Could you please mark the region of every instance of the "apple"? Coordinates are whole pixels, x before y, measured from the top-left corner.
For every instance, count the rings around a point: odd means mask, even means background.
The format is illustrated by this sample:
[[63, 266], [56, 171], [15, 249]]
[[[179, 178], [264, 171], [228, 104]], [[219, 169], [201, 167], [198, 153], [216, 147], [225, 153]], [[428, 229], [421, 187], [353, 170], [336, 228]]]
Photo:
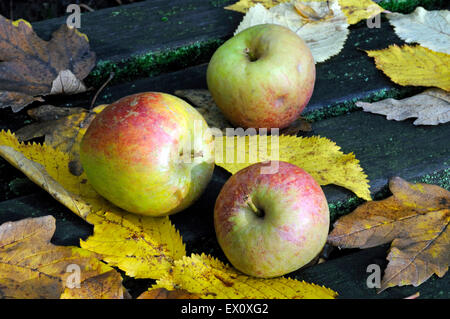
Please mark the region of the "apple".
[[296, 270], [308, 263], [321, 252], [327, 238], [329, 227], [329, 211], [327, 202], [321, 187], [307, 172], [295, 165], [280, 160], [277, 172], [270, 174], [262, 174], [261, 170], [267, 163], [257, 163], [241, 170], [231, 177], [224, 185], [216, 201], [214, 211], [214, 225], [218, 242], [228, 260], [234, 267], [247, 275], [264, 278], [280, 276]]
[[214, 143], [205, 121], [199, 112], [186, 102], [172, 95], [155, 92], [145, 92], [125, 97], [111, 104], [98, 114], [87, 129], [80, 146], [80, 159], [88, 181], [98, 193], [120, 208], [133, 213], [151, 216], [161, 216], [173, 214], [186, 208], [200, 196], [211, 178], [214, 166]]
[[225, 116], [233, 125], [245, 128], [284, 128], [297, 119], [309, 101], [313, 92], [315, 79], [315, 66], [313, 57], [308, 47], [299, 36], [287, 28], [272, 24], [264, 24], [248, 28], [234, 36], [217, 49], [210, 60], [207, 71], [207, 84], [214, 100]]

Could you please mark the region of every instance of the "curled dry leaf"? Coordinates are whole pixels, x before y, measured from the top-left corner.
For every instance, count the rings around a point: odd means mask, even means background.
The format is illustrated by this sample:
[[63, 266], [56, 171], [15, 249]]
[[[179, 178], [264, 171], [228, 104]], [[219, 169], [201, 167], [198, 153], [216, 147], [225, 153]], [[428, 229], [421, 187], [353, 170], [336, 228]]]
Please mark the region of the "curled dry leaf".
[[446, 91], [450, 91], [450, 55], [443, 53], [433, 51], [421, 46], [411, 46], [405, 45], [401, 47], [396, 45], [392, 45], [386, 49], [380, 50], [366, 51], [370, 57], [374, 57], [377, 68], [383, 71], [390, 79], [396, 83], [404, 86], [408, 85], [434, 87], [438, 87]]
[[[384, 11], [384, 9], [371, 0], [339, 0], [339, 5], [347, 17], [349, 24], [354, 24], [362, 20], [370, 18]], [[305, 18], [313, 18], [315, 15], [318, 19], [321, 15], [317, 14], [314, 10], [309, 9], [304, 3], [309, 1], [291, 0], [241, 0], [234, 4], [224, 8], [226, 9], [246, 13], [247, 13], [249, 9], [257, 4], [262, 4], [265, 8], [269, 9], [282, 3], [291, 2], [295, 4], [299, 14], [304, 15]], [[325, 0], [318, 0], [314, 2], [328, 2]]]
[[450, 54], [450, 10], [444, 10], [428, 11], [421, 7], [417, 7], [414, 12], [410, 14], [392, 13], [387, 14], [390, 23], [399, 37], [408, 43], [417, 43], [431, 50], [448, 54]]
[[284, 26], [290, 29], [301, 37], [309, 47], [316, 62], [322, 62], [339, 53], [342, 49], [349, 33], [347, 19], [345, 15], [342, 11], [337, 0], [332, 1], [306, 2], [299, 3], [290, 2], [282, 3], [267, 10], [263, 5], [258, 4], [250, 8], [235, 32], [236, 34], [254, 25], [270, 23]]
[[[57, 246], [49, 242], [55, 231], [55, 219], [51, 215], [38, 218], [31, 218], [13, 222], [6, 222], [0, 226], [0, 298], [90, 298], [94, 299], [103, 298], [123, 298], [127, 293], [122, 284], [122, 278], [114, 269], [100, 262], [95, 254], [77, 247]], [[74, 276], [74, 270], [78, 271], [79, 277]]]
[[198, 296], [203, 299], [288, 299], [331, 299], [336, 298], [337, 293], [332, 290], [325, 287], [282, 277], [270, 279], [260, 279], [244, 275], [233, 268], [212, 257], [203, 254], [199, 255], [194, 254], [189, 257], [184, 257], [176, 262], [171, 272], [157, 281], [150, 291], [163, 288], [171, 291], [177, 289], [182, 289]]
[[51, 40], [47, 42], [39, 38], [33, 30], [31, 24], [24, 20], [11, 21], [0, 15], [0, 108], [11, 107], [14, 112], [19, 111], [27, 105], [36, 100], [42, 101], [41, 96], [52, 94], [73, 94], [87, 90], [82, 81], [89, 73], [95, 64], [95, 55], [89, 48], [89, 43], [86, 36], [64, 24], [52, 34]]
[[[221, 130], [222, 134], [227, 135], [226, 128], [232, 128], [232, 126], [225, 117], [215, 103], [210, 92], [204, 89], [189, 89], [185, 90], [178, 90], [174, 92], [176, 95], [185, 99], [192, 103], [205, 119], [209, 127]], [[297, 135], [300, 131], [307, 132], [312, 130], [311, 124], [303, 118], [300, 118], [286, 128], [280, 131], [281, 133], [287, 135]]]
[[[87, 180], [85, 173], [75, 176], [69, 172], [68, 167], [70, 159], [69, 154], [57, 150], [47, 145], [20, 143], [14, 135], [8, 132], [0, 131], [0, 156], [4, 158], [28, 177], [76, 214], [94, 225], [94, 235], [82, 243], [87, 248], [100, 254], [104, 254], [104, 260], [117, 266], [131, 276], [138, 276], [142, 278], [159, 278], [169, 270], [174, 260], [185, 254], [185, 248], [180, 235], [175, 229], [168, 218], [136, 217], [116, 207], [96, 193]], [[113, 246], [118, 249], [112, 251]], [[121, 242], [116, 242], [119, 237]]]
[[14, 133], [20, 141], [27, 141], [34, 138], [45, 136], [45, 143], [50, 146], [56, 149], [69, 154], [69, 170], [73, 175], [80, 176], [83, 171], [79, 157], [79, 147], [81, 140], [89, 125], [96, 115], [102, 111], [108, 105], [100, 105], [91, 110], [87, 110], [83, 108], [61, 108], [48, 105], [44, 105], [28, 111], [30, 115], [40, 122], [27, 125]]
[[365, 112], [370, 112], [378, 114], [386, 115], [388, 120], [392, 120], [401, 121], [408, 118], [417, 118], [413, 124], [416, 125], [437, 125], [442, 123], [446, 123], [450, 121], [450, 95], [448, 92], [438, 89], [430, 89], [411, 97], [400, 100], [396, 100], [391, 98], [372, 103], [361, 102], [357, 102], [356, 105], [363, 108]]
[[309, 173], [320, 185], [335, 184], [351, 190], [359, 197], [367, 200], [371, 200], [367, 176], [363, 171], [353, 153], [345, 154], [340, 151], [340, 147], [328, 139], [316, 136], [306, 138], [291, 136], [271, 136], [256, 135], [252, 136], [230, 136], [216, 137], [215, 142], [216, 165], [220, 166], [234, 174], [238, 171], [252, 164], [270, 160], [285, 161], [297, 165]]
[[380, 291], [393, 286], [413, 285], [418, 286], [434, 274], [443, 277], [447, 271], [450, 261], [450, 231], [448, 227], [450, 222], [450, 192], [436, 185], [422, 184], [412, 184], [396, 176], [390, 181], [389, 186], [393, 196], [383, 200], [364, 203], [351, 213], [342, 217], [334, 224], [334, 228], [327, 239], [329, 243], [342, 248], [368, 248], [391, 242], [391, 247], [387, 258], [389, 262], [384, 272]]

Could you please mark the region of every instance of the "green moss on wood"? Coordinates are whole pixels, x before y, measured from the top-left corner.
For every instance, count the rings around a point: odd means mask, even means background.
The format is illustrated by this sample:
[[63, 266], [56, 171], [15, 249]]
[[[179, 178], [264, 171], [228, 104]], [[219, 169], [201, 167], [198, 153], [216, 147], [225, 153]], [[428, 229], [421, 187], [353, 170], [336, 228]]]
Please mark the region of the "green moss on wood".
[[371, 103], [389, 98], [401, 99], [418, 93], [424, 89], [416, 87], [400, 87], [398, 88], [386, 89], [382, 89], [378, 91], [374, 92], [370, 94], [364, 99], [356, 98], [346, 101], [335, 104], [331, 104], [327, 106], [323, 107], [318, 110], [303, 113], [302, 115], [307, 121], [314, 122], [322, 120], [333, 117], [339, 116], [354, 111], [361, 109], [354, 104], [359, 101], [367, 102]]
[[428, 10], [438, 9], [443, 7], [447, 4], [448, 0], [383, 0], [378, 4], [382, 7], [387, 10], [395, 12], [408, 13], [413, 12], [416, 7], [421, 6]]
[[215, 51], [224, 41], [220, 39], [215, 39], [202, 42], [196, 42], [190, 45], [173, 50], [169, 50], [155, 53], [153, 52], [145, 54], [133, 56], [128, 59], [117, 62], [99, 60], [94, 70], [87, 77], [86, 82], [89, 86], [98, 87], [102, 85], [107, 79], [110, 73], [114, 71], [115, 75], [112, 84], [134, 81], [139, 78], [150, 76], [154, 76], [164, 72], [169, 72], [178, 70], [189, 66], [207, 62]]

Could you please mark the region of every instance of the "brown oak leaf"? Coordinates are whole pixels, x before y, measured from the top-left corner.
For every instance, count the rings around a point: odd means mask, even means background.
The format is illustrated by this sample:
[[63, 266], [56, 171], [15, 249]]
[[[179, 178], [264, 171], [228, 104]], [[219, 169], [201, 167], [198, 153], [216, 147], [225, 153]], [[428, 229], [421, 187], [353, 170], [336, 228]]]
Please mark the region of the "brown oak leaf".
[[334, 228], [328, 238], [328, 243], [341, 248], [368, 248], [392, 242], [387, 258], [389, 262], [385, 271], [379, 292], [394, 286], [413, 285], [417, 287], [435, 274], [442, 278], [448, 270], [448, 266], [450, 262], [450, 231], [448, 227], [450, 222], [450, 192], [436, 185], [422, 184], [412, 184], [398, 177], [393, 177], [390, 181], [389, 186], [393, 196], [383, 200], [364, 203], [351, 213], [342, 217], [334, 224]]
[[11, 21], [0, 15], [0, 108], [11, 107], [13, 111], [17, 112], [34, 101], [42, 101], [42, 96], [52, 94], [73, 94], [83, 92], [86, 88], [82, 81], [89, 73], [95, 64], [95, 53], [90, 50], [87, 37], [75, 29], [63, 24], [58, 30], [53, 33], [50, 41], [45, 41], [38, 37], [32, 28], [31, 24], [24, 20]]

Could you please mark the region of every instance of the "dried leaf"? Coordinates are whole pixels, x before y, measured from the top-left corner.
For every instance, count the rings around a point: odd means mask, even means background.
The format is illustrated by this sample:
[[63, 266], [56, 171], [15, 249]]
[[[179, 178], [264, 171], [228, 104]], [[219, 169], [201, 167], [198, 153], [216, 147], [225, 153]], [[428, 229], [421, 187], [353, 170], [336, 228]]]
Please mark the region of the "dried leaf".
[[[339, 0], [338, 2], [342, 10], [347, 17], [349, 24], [354, 24], [364, 19], [370, 18], [384, 11], [384, 9], [371, 0]], [[291, 2], [297, 4], [298, 12], [301, 15], [305, 18], [312, 18], [315, 11], [307, 7], [304, 3], [308, 1], [290, 0], [241, 0], [234, 4], [224, 8], [226, 9], [246, 13], [250, 10], [249, 9], [259, 3], [263, 5], [265, 8], [269, 9], [282, 3]], [[326, 2], [326, 0], [312, 0], [315, 2]], [[321, 16], [316, 13], [316, 19]]]
[[191, 257], [184, 257], [176, 262], [171, 272], [156, 282], [158, 283], [151, 288], [155, 289], [164, 288], [168, 290], [182, 289], [194, 294], [198, 295], [203, 299], [273, 299], [332, 299], [336, 297], [337, 293], [325, 287], [282, 277], [273, 279], [260, 279], [243, 275], [230, 266], [222, 263], [218, 260], [204, 254], [200, 255], [193, 254]]
[[409, 85], [420, 86], [437, 87], [450, 92], [450, 55], [443, 53], [433, 51], [421, 46], [411, 46], [405, 45], [401, 47], [393, 45], [386, 49], [375, 51], [366, 51], [369, 56], [375, 58], [377, 68], [381, 70], [396, 83], [404, 86]]
[[31, 25], [24, 20], [11, 21], [0, 15], [0, 108], [11, 107], [15, 113], [36, 100], [43, 101], [40, 96], [59, 93], [70, 94], [77, 93], [87, 90], [81, 81], [89, 74], [95, 63], [95, 55], [89, 48], [87, 37], [79, 32], [75, 28], [71, 28], [64, 24], [52, 34], [51, 40], [47, 42], [39, 38], [34, 32]]
[[189, 293], [188, 291], [182, 289], [168, 290], [164, 288], [152, 288], [147, 291], [141, 294], [137, 299], [200, 299], [200, 297], [196, 294]]
[[[55, 231], [55, 219], [51, 215], [38, 218], [30, 218], [14, 222], [6, 222], [0, 226], [0, 298], [38, 298], [81, 297], [78, 292], [83, 290], [82, 298], [123, 298], [125, 289], [122, 285], [122, 278], [114, 269], [100, 262], [95, 254], [77, 247], [55, 246], [49, 242]], [[79, 272], [80, 288], [71, 288], [70, 284], [77, 284], [73, 268]], [[102, 287], [102, 290], [93, 290], [88, 288], [92, 286]]]
[[[79, 156], [79, 147], [81, 140], [89, 125], [96, 115], [102, 111], [108, 105], [99, 105], [90, 111], [82, 108], [78, 108], [79, 112], [70, 111], [68, 115], [61, 118], [57, 116], [53, 116], [58, 118], [52, 121], [46, 121], [39, 123], [34, 123], [26, 126], [20, 129], [15, 133], [20, 141], [26, 141], [38, 137], [45, 136], [45, 144], [51, 146], [56, 149], [69, 154], [69, 170], [73, 175], [80, 176], [83, 172]], [[33, 111], [32, 114], [39, 114], [39, 116], [48, 118], [52, 116], [52, 113], [60, 114], [64, 112], [59, 111], [59, 108], [46, 106], [45, 109]]]
[[373, 17], [379, 14], [385, 10], [372, 0], [339, 0], [339, 3], [343, 12], [344, 12], [347, 17], [349, 25], [355, 24], [362, 20], [365, 20]]
[[434, 51], [450, 54], [450, 11], [444, 10], [428, 11], [421, 7], [417, 7], [413, 13], [409, 14], [391, 13], [387, 14], [390, 23], [399, 37], [408, 43], [418, 43], [424, 47]]
[[[339, 53], [342, 49], [349, 33], [347, 19], [345, 15], [341, 10], [337, 0], [333, 0], [328, 2], [320, 1], [302, 2], [301, 5], [303, 15], [300, 15], [293, 3], [282, 3], [269, 9], [264, 8], [261, 4], [254, 5], [244, 17], [234, 34], [236, 34], [250, 27], [255, 25], [268, 23], [281, 25], [290, 29], [301, 37], [309, 47], [316, 62], [322, 62]], [[298, 8], [300, 3], [296, 3]]]
[[367, 200], [371, 200], [367, 176], [363, 171], [353, 153], [345, 154], [340, 151], [340, 147], [328, 139], [316, 136], [307, 138], [291, 136], [257, 136], [231, 136], [215, 137], [216, 164], [224, 168], [234, 174], [238, 171], [254, 163], [275, 160], [285, 161], [299, 166], [313, 176], [320, 185], [335, 184], [351, 190], [358, 196]]
[[122, 279], [121, 274], [114, 270], [110, 270], [93, 278], [87, 278], [79, 288], [66, 288], [60, 298], [63, 299], [130, 299], [129, 295], [125, 288], [122, 285]]
[[383, 200], [364, 203], [352, 213], [342, 217], [334, 224], [334, 228], [328, 238], [329, 243], [344, 248], [368, 248], [391, 242], [391, 248], [387, 257], [389, 261], [381, 285], [381, 291], [389, 287], [408, 285], [418, 286], [434, 274], [442, 278], [447, 271], [450, 260], [450, 242], [448, 226], [450, 222], [450, 192], [435, 185], [409, 183], [398, 177], [390, 180], [389, 186], [393, 196]]
[[388, 120], [392, 120], [401, 121], [408, 118], [417, 118], [413, 124], [416, 125], [437, 125], [441, 123], [446, 123], [450, 121], [450, 94], [440, 89], [430, 89], [411, 97], [400, 100], [396, 100], [391, 98], [372, 103], [361, 102], [357, 102], [356, 105], [363, 108], [365, 112], [370, 112], [378, 114], [386, 115]]
[[[180, 236], [167, 217], [159, 218], [145, 217], [135, 218], [128, 213], [116, 207], [96, 193], [87, 180], [85, 173], [79, 176], [72, 175], [68, 169], [69, 155], [46, 145], [19, 143], [15, 136], [9, 132], [0, 131], [0, 155], [21, 171], [55, 198], [79, 216], [94, 224], [94, 235], [87, 240], [85, 245], [94, 251], [106, 254], [105, 260], [119, 267], [129, 274], [147, 278], [159, 278], [163, 272], [168, 271], [173, 260], [186, 253]], [[105, 230], [105, 225], [109, 225], [109, 229], [115, 231], [114, 236], [122, 236], [123, 241], [116, 245], [122, 245], [120, 250], [116, 250], [114, 256], [103, 248], [107, 245], [113, 246], [111, 240], [108, 236], [114, 234]]]

